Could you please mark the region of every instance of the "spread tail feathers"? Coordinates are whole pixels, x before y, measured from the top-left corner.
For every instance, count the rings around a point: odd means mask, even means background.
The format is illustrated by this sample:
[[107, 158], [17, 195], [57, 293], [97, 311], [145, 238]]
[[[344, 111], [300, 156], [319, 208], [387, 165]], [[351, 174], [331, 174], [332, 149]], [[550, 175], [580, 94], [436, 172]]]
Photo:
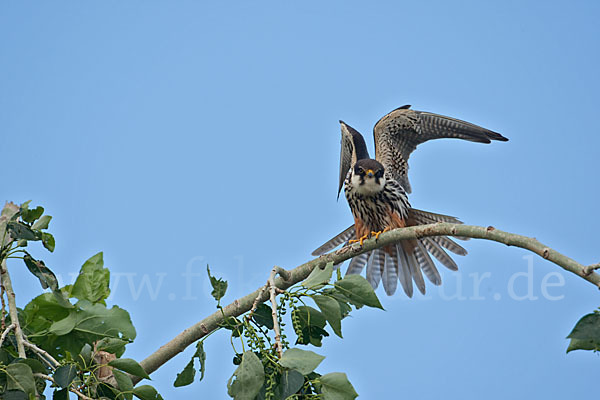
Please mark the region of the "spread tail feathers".
[[368, 253], [364, 253], [352, 258], [348, 267], [346, 274], [360, 274], [364, 268], [370, 255], [370, 252], [366, 252]]
[[[392, 256], [385, 251], [385, 257], [384, 270], [382, 276], [382, 278], [384, 289], [387, 295], [391, 296], [395, 293], [398, 281], [399, 276], [398, 271], [398, 258], [396, 254]], [[410, 295], [406, 288], [405, 291], [410, 298], [412, 295], [412, 283], [410, 286]]]
[[381, 249], [376, 249], [371, 252], [371, 257], [368, 261], [368, 265], [366, 273], [366, 277], [371, 286], [375, 289], [377, 288], [381, 280], [385, 265], [385, 252]]
[[[388, 246], [354, 257], [350, 262], [346, 274], [361, 274], [366, 265], [366, 278], [373, 288], [377, 288], [381, 280], [387, 296], [395, 293], [399, 281], [407, 296], [412, 297], [413, 293], [413, 281], [421, 293], [425, 294], [426, 289], [423, 275], [435, 285], [441, 285], [441, 276], [431, 256], [447, 268], [456, 272], [458, 266], [448, 254], [446, 250], [458, 255], [466, 255], [467, 251], [447, 236], [432, 236], [410, 241], [406, 241], [393, 246]], [[409, 219], [413, 221], [414, 225], [421, 225], [441, 222], [456, 223], [460, 224], [463, 222], [454, 217], [410, 208], [408, 213]], [[312, 255], [317, 256], [327, 253], [342, 244], [347, 244], [348, 240], [356, 236], [354, 224], [331, 239], [314, 251]], [[469, 238], [455, 237], [466, 241]], [[402, 244], [402, 243], [411, 243], [410, 247]]]

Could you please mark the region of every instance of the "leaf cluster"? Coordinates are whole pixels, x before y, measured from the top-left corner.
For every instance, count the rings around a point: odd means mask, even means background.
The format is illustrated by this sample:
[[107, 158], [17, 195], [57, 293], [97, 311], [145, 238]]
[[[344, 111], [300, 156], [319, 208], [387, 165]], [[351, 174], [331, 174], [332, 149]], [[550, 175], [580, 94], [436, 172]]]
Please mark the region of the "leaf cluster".
[[[11, 203], [5, 206], [0, 217], [0, 262], [13, 258], [21, 258], [29, 271], [37, 277], [43, 289], [51, 289], [31, 300], [23, 309], [17, 310], [22, 333], [18, 333], [3, 307], [0, 323], [4, 339], [0, 345], [0, 398], [11, 399], [44, 399], [44, 391], [48, 383], [54, 388], [53, 399], [69, 399], [68, 391], [77, 391], [91, 398], [114, 399], [131, 399], [135, 397], [144, 400], [163, 399], [151, 385], [133, 386], [132, 376], [150, 379], [146, 372], [135, 360], [121, 357], [125, 351], [125, 346], [135, 340], [136, 332], [128, 312], [117, 306], [107, 307], [106, 300], [110, 294], [109, 284], [110, 272], [104, 266], [102, 253], [96, 254], [84, 263], [73, 285], [60, 287], [55, 275], [42, 260], [35, 259], [25, 248], [31, 241], [40, 241], [47, 250], [53, 251], [55, 246], [54, 236], [45, 231], [52, 217], [43, 214], [42, 206], [30, 209], [28, 201], [19, 207]], [[27, 342], [26, 358], [19, 357], [16, 348], [17, 334], [21, 334], [23, 340]]]
[[[296, 337], [295, 344], [321, 347], [323, 339], [330, 335], [327, 329], [342, 338], [342, 321], [352, 310], [365, 306], [383, 309], [370, 284], [363, 277], [352, 275], [342, 278], [338, 272], [336, 280], [331, 283], [334, 268], [332, 262], [323, 268], [315, 268], [305, 281], [280, 294], [275, 318], [281, 330], [280, 342], [285, 350], [282, 357], [278, 355], [274, 330], [273, 308], [263, 302], [248, 313], [239, 317], [224, 317], [219, 327], [230, 332], [232, 348], [234, 353], [233, 362], [237, 367], [227, 384], [227, 393], [236, 400], [332, 399], [354, 399], [357, 395], [346, 375], [338, 372], [322, 375], [315, 371], [325, 357], [314, 352], [291, 346], [286, 333], [286, 321], [290, 321]], [[201, 372], [199, 380], [203, 379], [206, 366], [206, 354], [203, 347], [204, 338], [198, 342], [196, 351], [187, 365], [177, 376], [174, 386], [191, 385], [197, 372]], [[220, 299], [226, 294], [227, 282], [212, 276], [207, 268], [217, 306], [220, 310]], [[311, 301], [315, 306], [309, 305], [306, 301]]]

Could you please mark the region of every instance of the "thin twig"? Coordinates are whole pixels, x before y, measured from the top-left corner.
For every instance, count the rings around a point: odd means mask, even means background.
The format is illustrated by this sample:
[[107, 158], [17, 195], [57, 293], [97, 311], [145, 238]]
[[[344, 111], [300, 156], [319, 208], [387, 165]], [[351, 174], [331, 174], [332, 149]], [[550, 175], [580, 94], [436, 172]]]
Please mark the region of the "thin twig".
[[[70, 386], [68, 390], [77, 395], [80, 399], [85, 400], [94, 400], [94, 399], [85, 395], [78, 390]], [[55, 383], [55, 381], [53, 377], [40, 373], [34, 373], [34, 377], [36, 377], [44, 379], [49, 381], [53, 383]]]
[[11, 281], [10, 276], [7, 269], [5, 260], [2, 260], [0, 265], [1, 269], [0, 273], [1, 275], [1, 282], [5, 289], [7, 295], [9, 310], [9, 314], [11, 319], [11, 323], [15, 324], [14, 328], [18, 354], [20, 358], [26, 358], [23, 342], [24, 341], [22, 332], [18, 318], [18, 313], [15, 298], [15, 294], [13, 290]]
[[262, 295], [269, 285], [268, 282], [267, 284], [263, 286], [260, 290], [258, 295], [254, 301], [251, 308], [249, 313], [247, 319], [250, 319], [253, 314], [256, 310], [260, 302], [258, 301], [260, 300]]
[[25, 347], [27, 347], [39, 355], [48, 363], [51, 368], [55, 369], [59, 367], [60, 363], [55, 359], [47, 352], [45, 350], [41, 349], [34, 344], [26, 340], [22, 340]]
[[280, 329], [278, 321], [277, 309], [276, 294], [277, 296], [276, 289], [275, 278], [277, 274], [281, 275], [282, 277], [287, 276], [289, 279], [289, 273], [284, 269], [278, 266], [274, 266], [271, 272], [269, 277], [268, 282], [272, 312], [273, 323], [273, 327], [275, 334], [275, 343], [277, 347], [279, 358], [283, 357], [283, 346], [282, 346]]
[[[484, 227], [443, 223], [430, 224], [397, 229], [382, 233], [378, 239], [373, 238], [364, 241], [362, 247], [357, 243], [319, 257], [288, 271], [287, 279], [275, 278], [275, 286], [280, 289], [285, 289], [307, 278], [311, 271], [316, 267], [324, 267], [329, 261], [338, 264], [360, 254], [404, 240], [432, 236], [440, 236], [444, 235], [486, 239], [529, 250], [568, 271], [577, 275], [600, 288], [600, 274], [593, 271], [589, 273], [585, 266], [539, 242], [535, 239], [498, 230], [491, 227]], [[238, 316], [250, 310], [255, 302], [265, 302], [269, 297], [261, 288], [235, 301], [190, 327], [186, 329], [141, 362], [142, 367], [149, 375], [188, 346], [218, 328], [225, 317]], [[140, 382], [141, 378], [134, 378], [134, 383]]]
[[11, 330], [15, 328], [15, 324], [13, 323], [11, 323], [3, 332], [1, 336], [0, 337], [0, 349], [6, 337], [9, 333]]

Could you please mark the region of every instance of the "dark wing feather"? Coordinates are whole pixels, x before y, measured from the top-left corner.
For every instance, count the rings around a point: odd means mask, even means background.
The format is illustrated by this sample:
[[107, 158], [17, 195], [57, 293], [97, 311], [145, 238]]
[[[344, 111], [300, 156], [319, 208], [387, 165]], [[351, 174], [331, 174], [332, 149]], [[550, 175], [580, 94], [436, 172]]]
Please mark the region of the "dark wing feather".
[[356, 130], [342, 121], [340, 119], [341, 129], [341, 142], [340, 165], [340, 172], [338, 194], [338, 199], [348, 171], [355, 162], [360, 159], [369, 158], [368, 151], [363, 136]]
[[328, 252], [339, 246], [340, 244], [345, 243], [350, 239], [355, 236], [355, 229], [354, 224], [331, 239], [312, 252], [312, 256], [319, 256]]
[[500, 134], [473, 124], [464, 121], [427, 112], [411, 110], [406, 105], [387, 114], [378, 121], [374, 128], [376, 159], [383, 164], [387, 171], [403, 186], [407, 193], [411, 192], [410, 186], [407, 175], [408, 167], [408, 159], [413, 150], [420, 144], [429, 140], [441, 138], [453, 138], [482, 143], [489, 143], [493, 140], [505, 141], [509, 140]]

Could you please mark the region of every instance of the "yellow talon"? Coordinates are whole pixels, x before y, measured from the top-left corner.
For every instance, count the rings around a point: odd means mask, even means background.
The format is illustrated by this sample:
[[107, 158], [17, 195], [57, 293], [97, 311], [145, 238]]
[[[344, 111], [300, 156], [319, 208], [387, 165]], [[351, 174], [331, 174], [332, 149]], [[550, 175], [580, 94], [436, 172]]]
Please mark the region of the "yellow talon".
[[350, 244], [354, 243], [359, 242], [361, 246], [363, 245], [363, 241], [368, 238], [368, 235], [364, 234], [366, 235], [364, 235], [358, 239], [351, 239], [347, 242]]
[[387, 227], [382, 231], [378, 231], [378, 232], [373, 231], [372, 230], [371, 235], [375, 235], [375, 239], [377, 240], [379, 236], [380, 235], [384, 232], [391, 230], [389, 229], [391, 228]]

